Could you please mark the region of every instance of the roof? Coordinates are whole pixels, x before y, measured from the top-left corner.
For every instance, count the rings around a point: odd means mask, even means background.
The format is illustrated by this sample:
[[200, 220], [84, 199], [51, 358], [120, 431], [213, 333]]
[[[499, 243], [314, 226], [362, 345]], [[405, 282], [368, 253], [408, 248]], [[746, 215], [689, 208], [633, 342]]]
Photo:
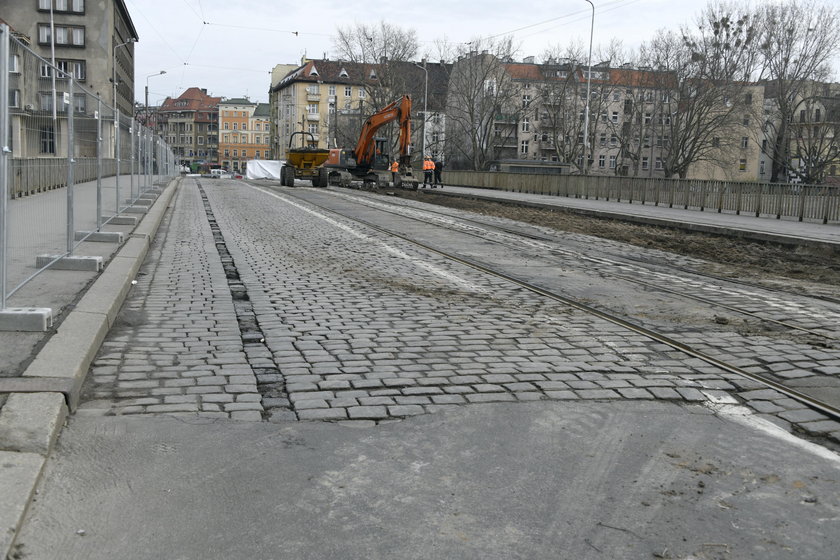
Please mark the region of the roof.
[[257, 103], [252, 101], [247, 98], [228, 98], [230, 99], [225, 99], [219, 104], [230, 105], [257, 105]]
[[267, 103], [258, 103], [254, 113], [254, 117], [261, 117], [266, 119], [270, 117], [270, 105]]
[[216, 110], [221, 101], [222, 97], [215, 97], [207, 95], [206, 90], [195, 87], [191, 87], [186, 90], [177, 98], [167, 97], [161, 106], [160, 110], [165, 112], [202, 111]]
[[544, 81], [544, 77], [540, 69], [540, 65], [535, 64], [517, 63], [509, 63], [505, 65], [507, 73], [514, 79], [525, 80]]

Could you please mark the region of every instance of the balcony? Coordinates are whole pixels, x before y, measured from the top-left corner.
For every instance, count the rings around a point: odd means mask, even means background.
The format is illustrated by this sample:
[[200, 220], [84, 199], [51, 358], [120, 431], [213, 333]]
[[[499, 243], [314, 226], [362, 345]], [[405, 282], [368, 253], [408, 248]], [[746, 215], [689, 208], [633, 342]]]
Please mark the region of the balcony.
[[306, 118], [309, 121], [317, 122], [320, 121], [320, 114], [318, 113], [307, 113]]
[[311, 93], [307, 93], [307, 101], [313, 102], [317, 102], [321, 100], [321, 95], [316, 93], [315, 94]]

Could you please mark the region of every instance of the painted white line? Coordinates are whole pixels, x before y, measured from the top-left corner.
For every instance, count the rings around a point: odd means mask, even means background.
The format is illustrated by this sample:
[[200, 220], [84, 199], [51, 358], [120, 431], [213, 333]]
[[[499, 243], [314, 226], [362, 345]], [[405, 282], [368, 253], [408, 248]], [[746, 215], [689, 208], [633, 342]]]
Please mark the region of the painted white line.
[[704, 405], [719, 415], [742, 425], [762, 432], [800, 448], [812, 454], [832, 462], [840, 468], [840, 455], [828, 449], [798, 437], [786, 431], [768, 420], [757, 416], [749, 409], [743, 406], [720, 402], [707, 401]]
[[371, 243], [380, 245], [384, 250], [397, 257], [405, 260], [469, 291], [486, 294], [488, 290], [423, 260], [413, 257], [381, 240], [369, 236], [320, 212], [304, 206], [286, 197], [249, 185], [249, 187], [269, 195], [312, 215], [341, 230], [353, 236]]

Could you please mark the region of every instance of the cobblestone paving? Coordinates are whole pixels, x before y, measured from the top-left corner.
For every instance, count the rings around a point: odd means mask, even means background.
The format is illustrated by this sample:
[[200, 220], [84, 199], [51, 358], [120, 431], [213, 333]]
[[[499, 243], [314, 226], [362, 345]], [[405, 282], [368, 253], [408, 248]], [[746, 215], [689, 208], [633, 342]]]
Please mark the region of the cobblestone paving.
[[135, 287], [93, 365], [86, 390], [87, 397], [93, 399], [82, 406], [82, 411], [120, 414], [161, 413], [222, 417], [240, 420], [261, 420], [263, 411], [254, 373], [246, 357], [236, 320], [232, 298], [197, 189], [192, 181], [185, 181], [177, 196], [175, 216], [157, 239]]
[[[194, 181], [183, 181], [165, 237], [160, 236], [145, 271], [94, 364], [83, 409], [91, 413], [141, 414], [163, 413], [259, 420], [290, 401], [297, 418], [308, 420], [380, 420], [399, 418], [471, 403], [525, 401], [543, 399], [671, 399], [687, 402], [730, 401], [729, 392], [742, 391], [778, 423], [808, 421], [802, 406], [760, 387], [602, 320], [543, 299], [509, 283], [489, 277], [281, 195], [275, 196], [226, 180], [203, 184], [271, 354], [248, 357], [237, 324], [233, 302]], [[259, 394], [254, 359], [263, 366], [274, 365], [282, 375], [289, 401]], [[797, 418], [785, 420], [777, 409]]]

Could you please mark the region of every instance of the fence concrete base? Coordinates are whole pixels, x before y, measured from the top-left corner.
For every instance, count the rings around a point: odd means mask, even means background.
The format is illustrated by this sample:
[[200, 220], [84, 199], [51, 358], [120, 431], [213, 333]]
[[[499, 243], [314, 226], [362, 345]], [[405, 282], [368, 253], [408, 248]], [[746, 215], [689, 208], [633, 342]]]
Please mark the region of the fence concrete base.
[[132, 204], [135, 206], [147, 207], [152, 205], [155, 199], [154, 197], [145, 197], [141, 196], [141, 197], [135, 200], [130, 199], [126, 199], [125, 202], [127, 204]]
[[82, 240], [92, 242], [117, 243], [122, 243], [124, 236], [122, 232], [112, 232], [90, 231], [75, 231], [75, 240], [80, 241]]
[[52, 312], [51, 308], [7, 308], [0, 311], [0, 331], [14, 331], [37, 332], [43, 332], [52, 327]]
[[138, 218], [133, 216], [102, 216], [103, 223], [104, 222], [115, 225], [125, 225], [136, 226]]
[[[86, 271], [99, 272], [103, 267], [103, 258], [99, 256], [72, 256], [60, 257], [57, 255], [40, 255], [36, 257], [36, 268], [42, 268], [49, 265], [51, 270], [63, 270]], [[55, 260], [54, 264], [50, 265]]]
[[144, 214], [148, 211], [148, 207], [146, 206], [133, 205], [127, 207], [122, 210], [126, 213], [139, 214]]

